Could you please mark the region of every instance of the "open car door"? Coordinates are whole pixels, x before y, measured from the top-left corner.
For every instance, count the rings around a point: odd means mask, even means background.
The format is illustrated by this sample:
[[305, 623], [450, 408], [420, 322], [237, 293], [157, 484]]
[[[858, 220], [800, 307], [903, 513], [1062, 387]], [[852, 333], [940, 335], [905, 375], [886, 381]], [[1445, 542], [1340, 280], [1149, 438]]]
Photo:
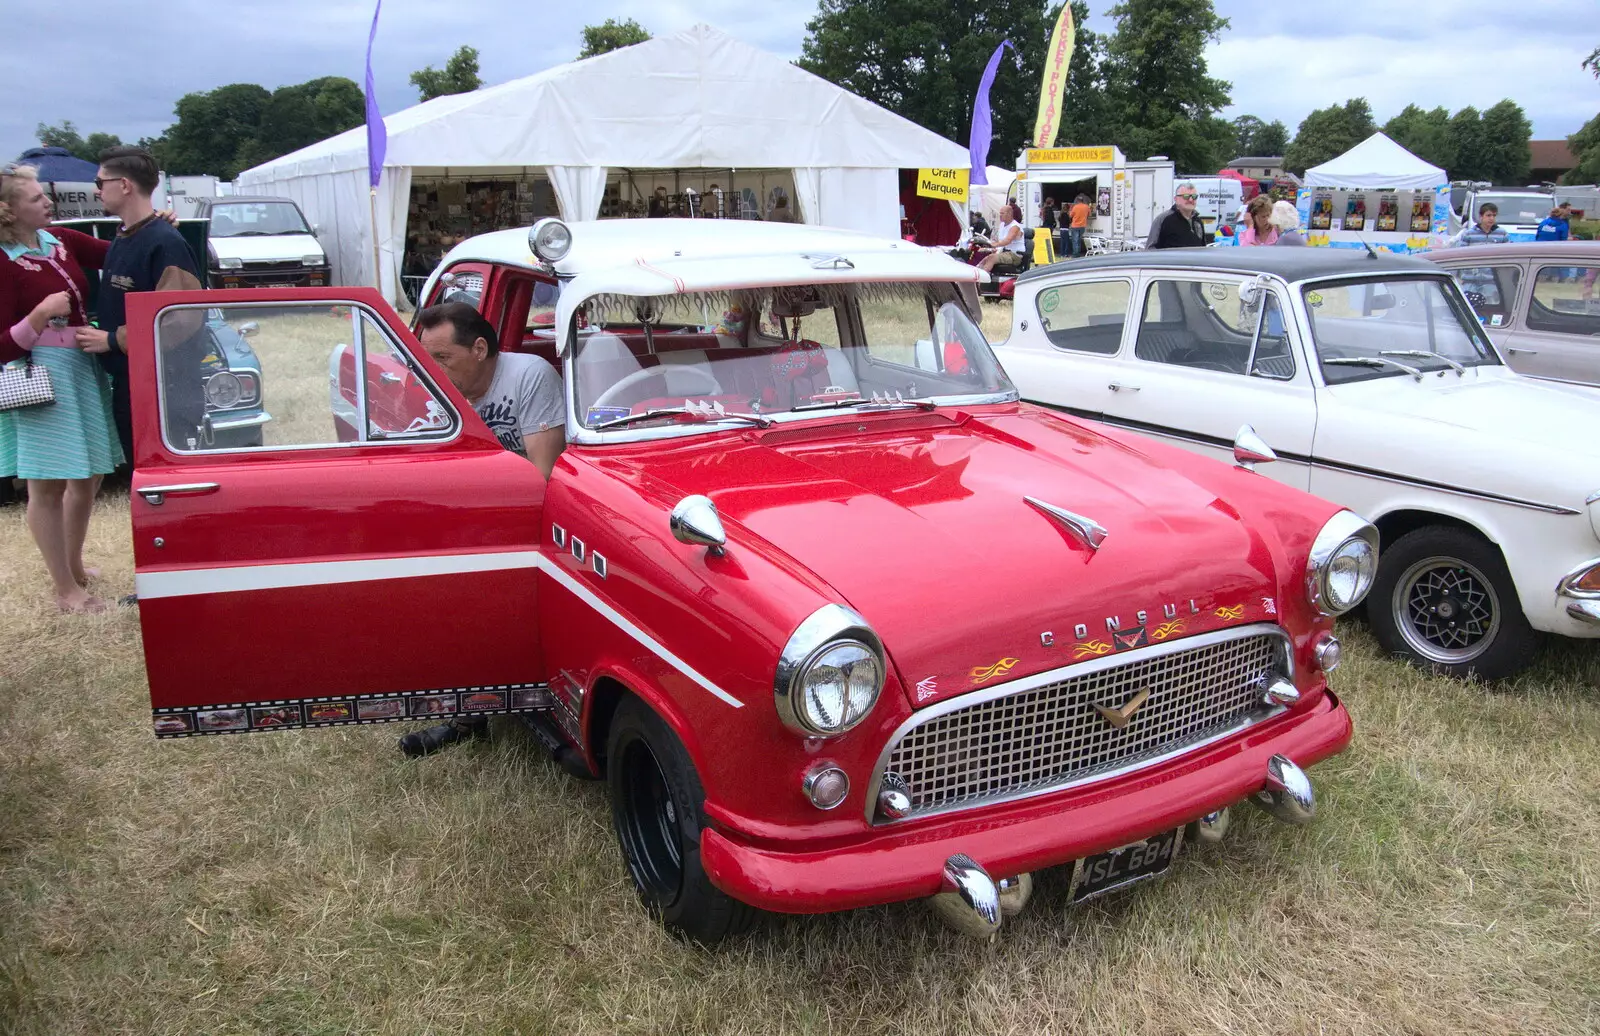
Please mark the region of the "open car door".
[[175, 736], [533, 710], [549, 706], [534, 596], [544, 479], [524, 457], [506, 452], [410, 335], [378, 293], [366, 288], [291, 289], [130, 294], [128, 324], [135, 455], [131, 509], [139, 606], [156, 734]]

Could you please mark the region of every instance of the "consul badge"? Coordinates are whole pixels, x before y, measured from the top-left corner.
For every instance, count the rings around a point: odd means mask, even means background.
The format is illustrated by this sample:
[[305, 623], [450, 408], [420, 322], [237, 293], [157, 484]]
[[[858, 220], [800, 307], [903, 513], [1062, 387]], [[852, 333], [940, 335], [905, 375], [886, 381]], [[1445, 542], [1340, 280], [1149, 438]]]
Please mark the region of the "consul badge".
[[1126, 727], [1136, 712], [1140, 709], [1150, 696], [1151, 692], [1149, 686], [1140, 690], [1120, 708], [1114, 709], [1104, 705], [1095, 705], [1097, 711], [1114, 727], [1121, 729]]

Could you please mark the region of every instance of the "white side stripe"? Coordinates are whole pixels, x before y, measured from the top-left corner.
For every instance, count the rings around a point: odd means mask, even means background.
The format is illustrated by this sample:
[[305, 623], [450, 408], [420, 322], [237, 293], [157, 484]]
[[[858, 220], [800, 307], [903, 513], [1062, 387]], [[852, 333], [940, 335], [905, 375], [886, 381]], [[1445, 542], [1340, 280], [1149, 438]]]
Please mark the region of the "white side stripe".
[[514, 551], [493, 553], [436, 555], [323, 562], [249, 565], [220, 568], [161, 571], [136, 574], [135, 589], [141, 600], [220, 593], [225, 593], [530, 568], [539, 568], [601, 615], [715, 697], [738, 709], [745, 704], [727, 693], [617, 611], [540, 551]]
[[190, 595], [252, 591], [303, 586], [335, 584], [537, 567], [541, 555], [536, 550], [492, 553], [433, 555], [326, 562], [251, 565], [220, 568], [176, 570], [136, 574], [135, 590], [141, 600]]

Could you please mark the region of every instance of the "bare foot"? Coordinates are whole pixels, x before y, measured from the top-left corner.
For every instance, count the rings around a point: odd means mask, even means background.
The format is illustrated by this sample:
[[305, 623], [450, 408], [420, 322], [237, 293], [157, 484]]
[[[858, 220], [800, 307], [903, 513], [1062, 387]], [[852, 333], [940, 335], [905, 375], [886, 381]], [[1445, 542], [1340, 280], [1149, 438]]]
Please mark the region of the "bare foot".
[[97, 614], [105, 611], [107, 607], [105, 602], [80, 590], [77, 594], [57, 595], [57, 602], [59, 611], [65, 614]]
[[101, 575], [101, 571], [95, 567], [84, 567], [81, 572], [75, 575], [75, 580], [79, 586], [86, 589], [91, 581], [99, 579]]

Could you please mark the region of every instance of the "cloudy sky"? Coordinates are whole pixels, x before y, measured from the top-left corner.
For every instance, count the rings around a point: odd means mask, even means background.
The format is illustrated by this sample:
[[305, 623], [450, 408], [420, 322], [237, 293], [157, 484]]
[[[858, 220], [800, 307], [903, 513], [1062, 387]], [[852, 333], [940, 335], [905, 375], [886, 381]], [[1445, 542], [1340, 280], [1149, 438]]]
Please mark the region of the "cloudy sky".
[[[1356, 96], [1367, 96], [1380, 124], [1409, 102], [1455, 109], [1470, 104], [1483, 108], [1507, 96], [1524, 106], [1537, 139], [1566, 136], [1600, 110], [1600, 86], [1579, 64], [1600, 39], [1595, 0], [1344, 0], [1337, 4], [1266, 4], [1215, 0], [1233, 26], [1208, 53], [1211, 73], [1232, 82], [1235, 105], [1225, 115], [1250, 113], [1294, 127], [1309, 110]], [[129, 141], [159, 133], [171, 122], [174, 102], [184, 94], [235, 82], [256, 82], [270, 88], [333, 73], [361, 82], [371, 0], [169, 0], [116, 4], [79, 0], [14, 5], [0, 47], [0, 66], [42, 73], [0, 105], [0, 158], [33, 146], [35, 124], [71, 119], [82, 132], [107, 131]], [[583, 24], [632, 17], [660, 36], [702, 21], [785, 57], [796, 57], [817, 0], [597, 0], [584, 4], [531, 3], [527, 0], [386, 0], [374, 64], [380, 103], [388, 113], [415, 102], [408, 74], [429, 63], [438, 68], [462, 42], [479, 48], [484, 82], [496, 83], [538, 71], [576, 56]], [[1111, 0], [1090, 0], [1093, 28], [1106, 31]], [[54, 76], [43, 72], [70, 58], [70, 71]]]

